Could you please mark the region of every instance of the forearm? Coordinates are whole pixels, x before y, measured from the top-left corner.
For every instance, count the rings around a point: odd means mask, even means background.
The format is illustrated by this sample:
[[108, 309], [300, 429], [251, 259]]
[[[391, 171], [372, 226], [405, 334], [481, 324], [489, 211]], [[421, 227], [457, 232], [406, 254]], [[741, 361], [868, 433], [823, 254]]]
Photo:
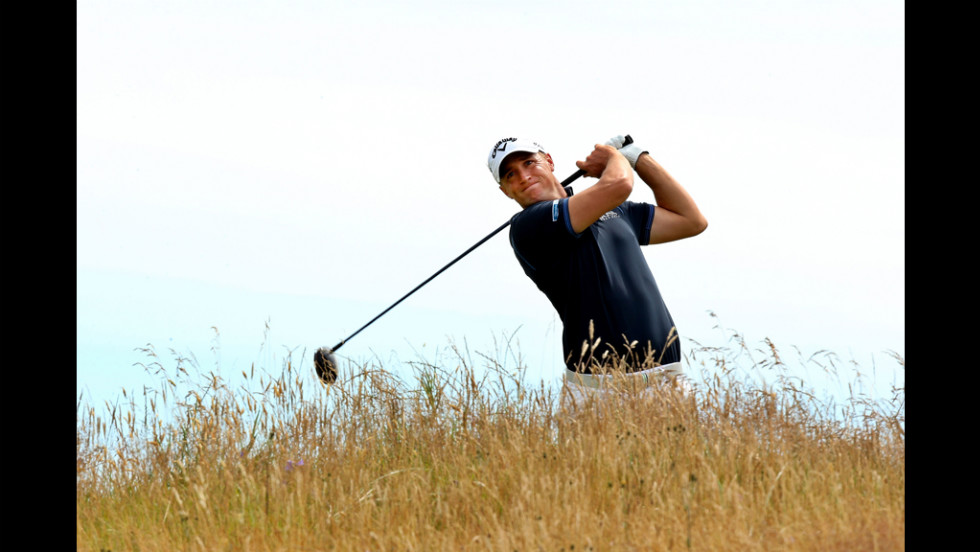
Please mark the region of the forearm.
[[611, 155], [600, 176], [598, 181], [595, 186], [603, 188], [611, 188], [626, 194], [622, 199], [625, 200], [632, 190], [633, 178], [633, 171], [627, 159], [620, 154]]
[[699, 209], [692, 196], [656, 161], [649, 154], [643, 153], [637, 160], [635, 168], [637, 174], [640, 178], [653, 192], [657, 206], [677, 214], [689, 220], [692, 224], [703, 227], [707, 225], [705, 218]]
[[573, 230], [578, 233], [582, 232], [606, 213], [624, 202], [629, 196], [632, 190], [634, 178], [632, 169], [628, 160], [613, 147], [599, 144], [584, 161], [576, 161], [578, 168], [584, 170], [588, 176], [599, 178], [596, 183], [571, 197], [568, 204], [570, 222]]

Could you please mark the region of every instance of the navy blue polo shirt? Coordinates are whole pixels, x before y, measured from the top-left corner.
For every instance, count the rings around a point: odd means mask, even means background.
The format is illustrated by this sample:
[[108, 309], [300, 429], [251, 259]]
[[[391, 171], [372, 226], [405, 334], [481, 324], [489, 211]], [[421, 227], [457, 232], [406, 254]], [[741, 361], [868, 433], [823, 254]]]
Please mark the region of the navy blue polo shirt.
[[[576, 234], [571, 226], [568, 211], [568, 197], [559, 200], [538, 202], [513, 216], [510, 228], [510, 243], [524, 271], [552, 303], [563, 323], [562, 341], [566, 367], [589, 373], [588, 363], [592, 360], [600, 362], [603, 353], [631, 357], [630, 369], [642, 369], [640, 365], [649, 352], [659, 365], [680, 361], [680, 345], [671, 316], [663, 300], [651, 270], [641, 250], [641, 245], [648, 245], [655, 205], [627, 201], [605, 214], [582, 233]], [[583, 343], [595, 343], [597, 338], [602, 338], [595, 350], [581, 355]], [[590, 320], [593, 325], [593, 339], [589, 333]], [[638, 343], [631, 349], [625, 345], [634, 341]]]

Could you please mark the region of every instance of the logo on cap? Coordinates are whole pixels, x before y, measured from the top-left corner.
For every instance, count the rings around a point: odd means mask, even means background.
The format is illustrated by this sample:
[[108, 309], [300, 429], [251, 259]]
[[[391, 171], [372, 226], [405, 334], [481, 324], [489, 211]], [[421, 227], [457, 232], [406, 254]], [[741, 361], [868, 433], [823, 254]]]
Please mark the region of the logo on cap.
[[514, 142], [518, 139], [515, 137], [510, 137], [499, 140], [494, 146], [493, 150], [491, 154], [491, 158], [496, 159], [496, 152], [502, 152], [506, 151], [507, 143], [510, 142]]

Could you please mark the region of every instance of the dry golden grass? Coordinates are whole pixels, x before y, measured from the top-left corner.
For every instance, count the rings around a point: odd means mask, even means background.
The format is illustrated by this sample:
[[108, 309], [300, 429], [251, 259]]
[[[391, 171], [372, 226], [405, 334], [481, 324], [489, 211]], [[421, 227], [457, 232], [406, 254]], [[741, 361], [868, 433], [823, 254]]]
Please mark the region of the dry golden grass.
[[[706, 380], [691, 397], [666, 389], [644, 398], [627, 395], [593, 404], [573, 416], [559, 410], [560, 398], [548, 388], [523, 381], [521, 367], [508, 368], [488, 356], [480, 368], [458, 350], [439, 362], [413, 362], [414, 380], [406, 383], [374, 363], [346, 367], [338, 384], [328, 388], [315, 381], [310, 367], [298, 371], [287, 357], [277, 375], [246, 373], [234, 383], [196, 371], [196, 363], [177, 356], [171, 371], [155, 361], [146, 368], [161, 379], [160, 390], [126, 391], [121, 404], [106, 404], [102, 412], [79, 402], [77, 421], [77, 549], [83, 551], [284, 550], [472, 550], [509, 551], [658, 550], [765, 551], [905, 550], [904, 388], [886, 402], [857, 397], [845, 404], [831, 404], [796, 382], [763, 389], [735, 377], [730, 357], [748, 349], [699, 348], [690, 358], [706, 371]], [[778, 370], [782, 362], [774, 345], [757, 369]]]

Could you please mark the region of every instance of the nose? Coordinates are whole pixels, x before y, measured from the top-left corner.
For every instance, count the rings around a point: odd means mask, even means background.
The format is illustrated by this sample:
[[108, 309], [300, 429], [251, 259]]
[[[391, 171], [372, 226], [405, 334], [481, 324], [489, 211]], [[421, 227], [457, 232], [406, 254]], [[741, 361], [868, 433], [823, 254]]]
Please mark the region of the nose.
[[530, 167], [526, 167], [522, 165], [514, 169], [519, 183], [525, 183], [531, 172]]

